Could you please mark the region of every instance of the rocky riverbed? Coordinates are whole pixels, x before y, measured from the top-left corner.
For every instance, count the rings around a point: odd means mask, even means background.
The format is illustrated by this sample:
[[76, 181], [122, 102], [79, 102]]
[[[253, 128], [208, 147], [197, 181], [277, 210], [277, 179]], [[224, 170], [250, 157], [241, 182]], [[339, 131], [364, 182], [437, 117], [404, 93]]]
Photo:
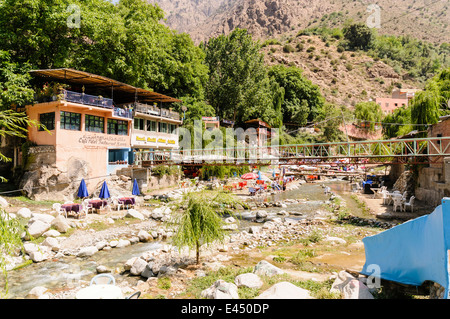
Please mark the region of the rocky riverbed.
[[[194, 252], [172, 246], [170, 240], [175, 231], [168, 221], [176, 208], [175, 204], [186, 190], [173, 190], [164, 196], [164, 201], [156, 202], [160, 195], [144, 197], [134, 209], [110, 211], [103, 215], [89, 214], [83, 219], [66, 218], [53, 212], [34, 209], [8, 207], [11, 218], [19, 218], [27, 223], [28, 229], [37, 240], [24, 242], [24, 254], [9, 258], [10, 280], [12, 298], [47, 298], [51, 299], [74, 298], [76, 292], [89, 284], [90, 278], [100, 273], [109, 273], [115, 276], [124, 294], [129, 295], [137, 291], [147, 298], [211, 298], [219, 295], [224, 283], [220, 282], [207, 289], [211, 290], [195, 296], [186, 292], [192, 280], [223, 268], [253, 268], [256, 276], [259, 263], [277, 264], [283, 273], [299, 280], [316, 280], [324, 282], [331, 279], [348, 278], [341, 271], [351, 269], [357, 272], [364, 262], [364, 251], [361, 239], [390, 227], [392, 224], [374, 219], [352, 217], [338, 218], [338, 210], [346, 203], [341, 201], [336, 205], [336, 195], [324, 194], [322, 185], [314, 184], [292, 183], [287, 191], [280, 196], [254, 198], [236, 209], [236, 215], [225, 218], [225, 228], [229, 233], [224, 242], [201, 247], [202, 264], [196, 265]], [[77, 280], [68, 280], [66, 276], [51, 285], [41, 281], [34, 286], [31, 282], [21, 290], [20, 276], [33, 267], [51, 267], [52, 263], [90, 265], [90, 271], [79, 271]], [[301, 251], [315, 251], [306, 261], [299, 261]], [[164, 289], [160, 287], [160, 278], [170, 278], [170, 288]], [[18, 270], [10, 270], [26, 262], [34, 264]], [[62, 266], [55, 271], [65, 272], [67, 268]], [[147, 205], [147, 201], [152, 201], [152, 206]]]

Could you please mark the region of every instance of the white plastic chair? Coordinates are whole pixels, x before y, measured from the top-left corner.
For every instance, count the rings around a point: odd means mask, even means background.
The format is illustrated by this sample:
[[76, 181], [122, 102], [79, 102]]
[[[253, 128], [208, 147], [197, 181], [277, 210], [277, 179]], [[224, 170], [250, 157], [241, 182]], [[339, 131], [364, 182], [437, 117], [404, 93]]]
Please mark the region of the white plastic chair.
[[120, 209], [120, 207], [124, 206], [122, 205], [124, 204], [120, 203], [118, 198], [117, 197], [113, 197], [111, 198], [112, 204], [108, 205], [111, 211], [114, 208], [118, 209], [116, 210], [119, 211]]
[[93, 208], [92, 204], [89, 203], [89, 199], [85, 199], [84, 201], [83, 199], [82, 206], [84, 211], [85, 209], [86, 215], [90, 212], [89, 211], [90, 209], [92, 214], [93, 212]]
[[412, 212], [413, 212], [414, 202], [415, 196], [411, 196], [409, 200], [409, 202], [404, 202], [403, 204], [403, 208], [405, 212], [406, 210], [406, 208], [409, 207], [411, 211]]
[[59, 203], [54, 203], [52, 206], [53, 209], [60, 215], [60, 214], [64, 214], [67, 219], [67, 211], [64, 209], [63, 209], [61, 204]]
[[401, 212], [403, 208], [402, 202], [403, 204], [402, 197], [400, 196], [394, 196], [393, 199], [393, 211], [395, 211], [396, 213], [398, 206], [400, 209]]
[[[98, 274], [91, 279], [90, 284], [91, 285], [95, 284], [99, 284], [99, 279], [107, 278], [106, 279], [106, 284], [116, 285], [115, 284], [115, 278], [110, 274]], [[105, 284], [105, 283], [101, 283], [101, 284]]]

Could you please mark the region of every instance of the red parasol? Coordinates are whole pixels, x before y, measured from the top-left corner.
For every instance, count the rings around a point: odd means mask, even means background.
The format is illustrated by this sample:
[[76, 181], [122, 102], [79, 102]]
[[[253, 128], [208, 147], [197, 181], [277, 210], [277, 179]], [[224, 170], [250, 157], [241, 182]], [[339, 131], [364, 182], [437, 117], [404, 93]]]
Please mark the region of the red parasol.
[[244, 174], [240, 177], [243, 179], [249, 180], [252, 179], [256, 179], [258, 178], [258, 174], [252, 173], [248, 173]]

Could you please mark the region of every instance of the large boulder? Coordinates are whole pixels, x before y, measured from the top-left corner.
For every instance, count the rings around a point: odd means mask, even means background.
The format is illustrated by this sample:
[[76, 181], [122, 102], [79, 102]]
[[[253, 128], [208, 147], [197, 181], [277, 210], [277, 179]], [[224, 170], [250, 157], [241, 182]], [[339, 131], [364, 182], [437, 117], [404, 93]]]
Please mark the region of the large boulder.
[[60, 215], [59, 215], [51, 222], [51, 226], [61, 233], [66, 233], [70, 228], [70, 226], [67, 220], [64, 216]]
[[55, 218], [54, 216], [47, 214], [33, 213], [32, 216], [33, 217], [29, 220], [32, 221], [39, 220], [49, 224], [53, 223], [52, 222]]
[[132, 265], [131, 269], [130, 270], [130, 274], [138, 276], [144, 271], [147, 265], [147, 262], [141, 258], [137, 258]]
[[257, 297], [254, 299], [314, 299], [310, 294], [308, 290], [299, 287], [291, 283], [287, 282], [279, 282], [263, 292]]
[[86, 247], [82, 247], [79, 251], [77, 255], [77, 257], [89, 257], [95, 254], [99, 250], [94, 246], [88, 246]]
[[241, 274], [235, 277], [235, 283], [238, 287], [259, 288], [263, 285], [263, 283], [259, 276], [253, 273], [244, 273], [246, 274]]
[[254, 273], [258, 275], [262, 275], [271, 276], [284, 274], [283, 270], [275, 266], [264, 260], [262, 260], [255, 266]]
[[133, 209], [129, 209], [126, 214], [126, 218], [127, 217], [135, 218], [141, 220], [145, 220], [145, 219], [144, 215], [137, 211], [138, 210]]
[[30, 221], [28, 224], [28, 231], [29, 235], [33, 237], [33, 238], [37, 238], [50, 229], [51, 225], [48, 223], [44, 222], [40, 220], [33, 220], [35, 221], [30, 220]]
[[346, 271], [340, 271], [331, 288], [329, 292], [336, 293], [341, 293], [344, 299], [374, 299], [373, 295], [369, 292], [369, 288], [360, 281]]
[[230, 283], [229, 283], [223, 280], [219, 280], [215, 282], [214, 283], [214, 284], [209, 287], [201, 292], [201, 296], [202, 298], [211, 299], [239, 299], [239, 297], [236, 284]]
[[32, 217], [32, 213], [30, 209], [25, 207], [22, 208], [21, 208], [17, 211], [16, 215], [21, 218], [28, 219]]

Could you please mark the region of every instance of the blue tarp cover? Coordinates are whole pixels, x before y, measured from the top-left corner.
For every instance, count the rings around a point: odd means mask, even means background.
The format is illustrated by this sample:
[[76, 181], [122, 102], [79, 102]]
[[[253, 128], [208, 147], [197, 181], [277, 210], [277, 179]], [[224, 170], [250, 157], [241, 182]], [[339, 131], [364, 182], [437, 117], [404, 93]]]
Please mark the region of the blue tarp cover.
[[366, 262], [361, 273], [375, 276], [370, 265], [377, 265], [380, 272], [380, 278], [405, 284], [419, 286], [426, 280], [438, 283], [445, 288], [445, 298], [448, 299], [449, 285], [448, 252], [450, 241], [450, 198], [442, 198], [442, 204], [435, 209], [433, 213], [408, 221], [376, 235], [364, 238], [363, 241], [365, 248]]

